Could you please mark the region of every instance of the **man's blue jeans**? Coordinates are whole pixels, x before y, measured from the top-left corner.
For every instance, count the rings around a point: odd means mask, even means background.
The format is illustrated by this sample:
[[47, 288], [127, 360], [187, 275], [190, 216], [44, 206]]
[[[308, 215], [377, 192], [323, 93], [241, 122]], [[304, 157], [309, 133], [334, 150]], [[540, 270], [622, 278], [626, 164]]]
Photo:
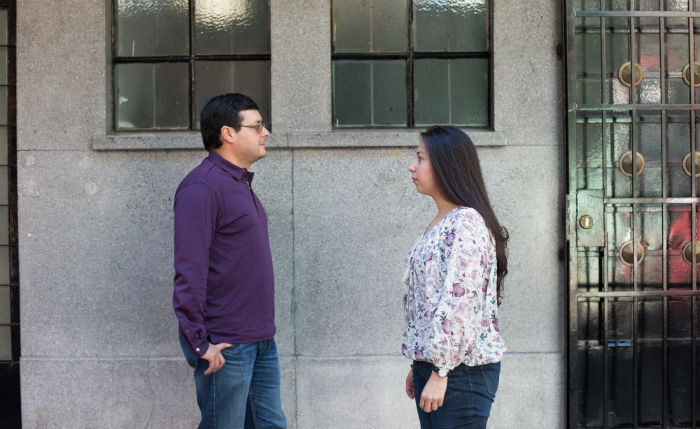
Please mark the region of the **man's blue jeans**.
[[281, 407], [280, 386], [280, 371], [278, 355], [274, 339], [252, 343], [234, 344], [221, 352], [226, 362], [220, 370], [212, 374], [203, 375], [210, 363], [193, 355], [182, 339], [180, 339], [184, 354], [190, 365], [194, 367], [194, 372], [197, 400], [202, 416], [199, 429], [218, 428], [226, 429], [237, 428], [286, 428], [286, 419]]
[[435, 411], [428, 413], [419, 408], [421, 394], [433, 372], [431, 363], [414, 361], [413, 366], [413, 374], [414, 392], [420, 423], [422, 429], [435, 429], [458, 428], [485, 429], [498, 386], [500, 371], [500, 362], [472, 367], [462, 364], [452, 370], [448, 377], [448, 383], [442, 407]]

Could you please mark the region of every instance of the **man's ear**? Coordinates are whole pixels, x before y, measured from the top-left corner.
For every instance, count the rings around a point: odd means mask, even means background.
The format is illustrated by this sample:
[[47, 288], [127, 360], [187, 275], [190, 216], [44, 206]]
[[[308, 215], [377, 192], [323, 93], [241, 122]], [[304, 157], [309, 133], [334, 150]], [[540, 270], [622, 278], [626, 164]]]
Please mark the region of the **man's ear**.
[[227, 143], [231, 144], [235, 142], [235, 130], [231, 127], [225, 125], [221, 127], [220, 132], [220, 136], [219, 136], [222, 143]]

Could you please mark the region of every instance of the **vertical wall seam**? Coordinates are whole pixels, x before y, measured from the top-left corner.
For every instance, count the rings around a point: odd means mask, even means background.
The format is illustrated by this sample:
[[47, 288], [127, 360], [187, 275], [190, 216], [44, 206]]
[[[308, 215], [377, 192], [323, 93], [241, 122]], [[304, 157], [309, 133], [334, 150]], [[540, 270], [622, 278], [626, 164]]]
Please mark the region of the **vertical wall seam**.
[[[291, 214], [292, 220], [292, 277], [291, 306], [291, 310], [293, 333], [293, 358], [294, 390], [295, 426], [298, 427], [299, 411], [298, 403], [299, 403], [297, 375], [297, 359], [298, 353], [297, 348], [296, 309], [297, 305], [296, 296], [296, 247], [295, 232], [296, 228], [295, 213], [295, 163], [296, 150], [291, 149], [291, 198], [292, 210]], [[289, 133], [286, 138], [289, 139]]]

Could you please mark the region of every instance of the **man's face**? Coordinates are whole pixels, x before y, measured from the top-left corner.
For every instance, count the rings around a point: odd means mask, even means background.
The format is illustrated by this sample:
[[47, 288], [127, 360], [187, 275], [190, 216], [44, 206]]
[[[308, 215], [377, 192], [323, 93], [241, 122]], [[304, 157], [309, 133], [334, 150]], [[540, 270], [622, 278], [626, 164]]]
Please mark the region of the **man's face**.
[[258, 110], [247, 110], [238, 112], [241, 118], [241, 129], [237, 132], [232, 128], [228, 129], [234, 139], [233, 149], [238, 159], [249, 165], [266, 156], [266, 147], [265, 149], [266, 140], [270, 133], [262, 123], [262, 118]]

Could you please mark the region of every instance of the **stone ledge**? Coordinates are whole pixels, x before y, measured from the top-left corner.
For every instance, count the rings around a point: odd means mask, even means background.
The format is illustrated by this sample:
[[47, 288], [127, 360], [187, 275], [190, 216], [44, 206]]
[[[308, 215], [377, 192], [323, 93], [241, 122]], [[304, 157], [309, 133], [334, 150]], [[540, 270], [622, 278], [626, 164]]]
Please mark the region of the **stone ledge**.
[[[272, 134], [268, 139], [268, 147], [272, 149], [283, 148], [330, 148], [341, 147], [345, 148], [358, 147], [415, 147], [418, 143], [420, 130], [384, 130], [380, 131], [368, 130], [349, 131], [345, 130], [337, 130], [326, 132], [311, 132]], [[202, 150], [202, 145], [200, 133], [187, 132], [185, 133], [134, 133], [112, 134], [101, 137], [92, 137], [91, 142], [92, 149], [98, 151], [147, 150]], [[465, 130], [476, 146], [507, 146], [507, 140], [505, 132]]]

